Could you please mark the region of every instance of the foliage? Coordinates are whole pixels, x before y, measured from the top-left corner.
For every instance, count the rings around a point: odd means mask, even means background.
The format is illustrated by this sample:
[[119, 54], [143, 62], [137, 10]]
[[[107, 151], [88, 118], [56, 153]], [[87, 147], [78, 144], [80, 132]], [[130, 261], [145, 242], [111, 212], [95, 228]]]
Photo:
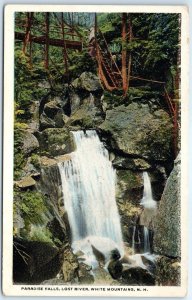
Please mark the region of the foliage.
[[14, 134], [14, 177], [16, 180], [19, 179], [22, 173], [22, 168], [24, 167], [25, 163], [25, 159], [24, 154], [22, 150], [23, 140], [23, 132], [22, 128], [25, 127], [25, 124], [21, 123], [15, 123]]
[[[166, 82], [167, 86], [169, 92], [173, 92], [174, 87], [173, 84], [173, 79], [175, 75], [177, 67], [177, 62], [179, 39], [179, 14], [169, 14], [139, 13], [130, 14], [132, 30], [132, 39], [127, 41], [127, 45], [122, 45], [121, 34], [121, 14], [109, 13], [111, 14], [98, 14], [98, 25], [105, 37], [112, 53], [116, 53], [117, 57], [116, 61], [121, 69], [121, 53], [122, 47], [127, 47], [128, 53], [132, 54], [131, 73], [132, 76], [138, 76], [150, 79], [162, 81]], [[157, 88], [162, 89], [159, 84]], [[137, 82], [141, 84], [141, 80]]]
[[95, 60], [91, 58], [87, 51], [87, 49], [85, 49], [80, 53], [70, 53], [70, 59], [73, 63], [69, 68], [71, 75], [72, 78], [76, 78], [80, 76], [83, 72], [87, 71], [91, 72], [96, 73], [96, 64]]
[[47, 242], [48, 243], [54, 245], [53, 240], [53, 238], [51, 232], [46, 228], [42, 226], [34, 226], [31, 228], [30, 235], [30, 239], [33, 241]]
[[15, 199], [16, 199], [15, 203], [16, 207], [20, 210], [22, 216], [25, 222], [25, 227], [27, 227], [31, 224], [34, 224], [39, 225], [44, 223], [46, 217], [47, 209], [45, 201], [46, 201], [45, 196], [40, 193], [41, 192], [27, 190], [29, 191], [19, 192], [21, 191], [15, 191]]

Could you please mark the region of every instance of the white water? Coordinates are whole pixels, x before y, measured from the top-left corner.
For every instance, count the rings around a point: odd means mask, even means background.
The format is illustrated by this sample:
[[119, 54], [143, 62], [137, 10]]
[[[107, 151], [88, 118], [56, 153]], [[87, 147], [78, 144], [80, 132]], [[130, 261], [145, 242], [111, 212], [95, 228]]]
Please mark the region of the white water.
[[115, 199], [115, 185], [116, 175], [109, 158], [108, 152], [100, 141], [96, 132], [92, 130], [89, 130], [85, 133], [82, 131], [73, 132], [74, 139], [76, 146], [76, 150], [71, 155], [71, 159], [67, 161], [58, 164], [61, 177], [63, 194], [65, 207], [67, 211], [72, 234], [72, 247], [75, 252], [79, 250], [84, 252], [87, 261], [93, 266], [97, 264], [96, 260], [92, 251], [90, 244], [101, 250], [107, 259], [110, 251], [116, 248], [123, 254], [123, 243], [119, 216]]
[[150, 253], [150, 243], [149, 236], [149, 232], [148, 228], [144, 226], [144, 253]]
[[156, 209], [157, 205], [156, 201], [153, 200], [151, 185], [151, 184], [149, 176], [147, 172], [143, 172], [144, 188], [143, 198], [142, 198], [140, 203], [144, 208], [149, 209]]
[[132, 241], [132, 254], [135, 254], [135, 236], [136, 230], [136, 226], [133, 226], [133, 230]]

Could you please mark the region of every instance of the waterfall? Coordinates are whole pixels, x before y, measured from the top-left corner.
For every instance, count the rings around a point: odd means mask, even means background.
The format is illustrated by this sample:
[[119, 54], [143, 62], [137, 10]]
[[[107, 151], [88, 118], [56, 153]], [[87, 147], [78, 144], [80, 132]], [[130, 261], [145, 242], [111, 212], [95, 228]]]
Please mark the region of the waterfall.
[[136, 230], [136, 226], [133, 226], [133, 230], [132, 239], [132, 254], [135, 254], [135, 236]]
[[92, 246], [104, 254], [106, 259], [110, 252], [116, 247], [122, 255], [123, 253], [123, 243], [119, 216], [115, 198], [115, 189], [116, 175], [109, 158], [108, 152], [100, 141], [97, 133], [93, 130], [87, 130], [85, 134], [83, 131], [72, 132], [76, 146], [76, 150], [71, 155], [71, 159], [67, 161], [58, 164], [61, 177], [63, 194], [65, 207], [67, 211], [72, 235], [72, 247], [75, 252], [79, 250], [84, 252], [87, 260], [91, 265], [95, 264], [95, 260], [92, 249]]
[[144, 229], [144, 253], [150, 253], [150, 243], [149, 236], [149, 232], [148, 228], [144, 226], [143, 231]]
[[143, 198], [142, 198], [140, 203], [144, 208], [149, 209], [156, 209], [157, 205], [156, 201], [153, 200], [151, 185], [151, 184], [149, 176], [147, 172], [143, 172], [144, 188]]

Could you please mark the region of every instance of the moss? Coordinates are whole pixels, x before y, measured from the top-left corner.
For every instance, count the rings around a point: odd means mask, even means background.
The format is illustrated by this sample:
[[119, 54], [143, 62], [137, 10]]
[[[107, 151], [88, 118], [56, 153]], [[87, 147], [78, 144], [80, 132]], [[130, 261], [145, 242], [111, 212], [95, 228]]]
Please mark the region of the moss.
[[34, 152], [31, 156], [31, 162], [34, 166], [35, 168], [39, 169], [40, 167], [40, 160], [39, 155], [35, 154]]
[[130, 170], [119, 170], [117, 174], [118, 178], [118, 179], [121, 185], [121, 182], [125, 184], [127, 184], [127, 185], [129, 189], [129, 190], [134, 189], [141, 186], [141, 180], [139, 176], [132, 171]]
[[31, 228], [30, 235], [30, 239], [33, 241], [37, 241], [44, 242], [54, 245], [53, 238], [51, 232], [47, 228], [39, 226], [34, 226]]
[[43, 224], [45, 220], [45, 216], [48, 211], [48, 209], [46, 206], [46, 200], [45, 196], [40, 193], [36, 191], [27, 191], [21, 192], [17, 190], [14, 195], [15, 197], [15, 206], [14, 210], [15, 212], [18, 208], [25, 223], [25, 229], [26, 227], [27, 231], [31, 224]]
[[128, 217], [132, 217], [132, 218], [137, 215], [141, 212], [141, 209], [137, 206], [136, 206], [131, 203], [126, 201], [125, 203], [118, 203], [119, 210], [121, 215]]

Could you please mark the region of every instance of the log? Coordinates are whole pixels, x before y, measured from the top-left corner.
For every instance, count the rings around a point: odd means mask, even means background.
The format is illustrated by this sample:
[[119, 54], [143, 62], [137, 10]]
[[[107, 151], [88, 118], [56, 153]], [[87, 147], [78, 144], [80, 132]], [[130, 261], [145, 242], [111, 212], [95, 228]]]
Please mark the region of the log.
[[[82, 43], [81, 41], [77, 41], [65, 40], [66, 48], [71, 49], [77, 50], [81, 51], [82, 49]], [[29, 41], [31, 41], [38, 44], [45, 44], [46, 42], [46, 37], [44, 36], [38, 36], [30, 35]], [[51, 46], [60, 47], [64, 47], [64, 43], [62, 39], [56, 39], [50, 38], [49, 41], [49, 45]], [[24, 41], [25, 37], [25, 33], [17, 32], [15, 32], [15, 39], [18, 40]]]

